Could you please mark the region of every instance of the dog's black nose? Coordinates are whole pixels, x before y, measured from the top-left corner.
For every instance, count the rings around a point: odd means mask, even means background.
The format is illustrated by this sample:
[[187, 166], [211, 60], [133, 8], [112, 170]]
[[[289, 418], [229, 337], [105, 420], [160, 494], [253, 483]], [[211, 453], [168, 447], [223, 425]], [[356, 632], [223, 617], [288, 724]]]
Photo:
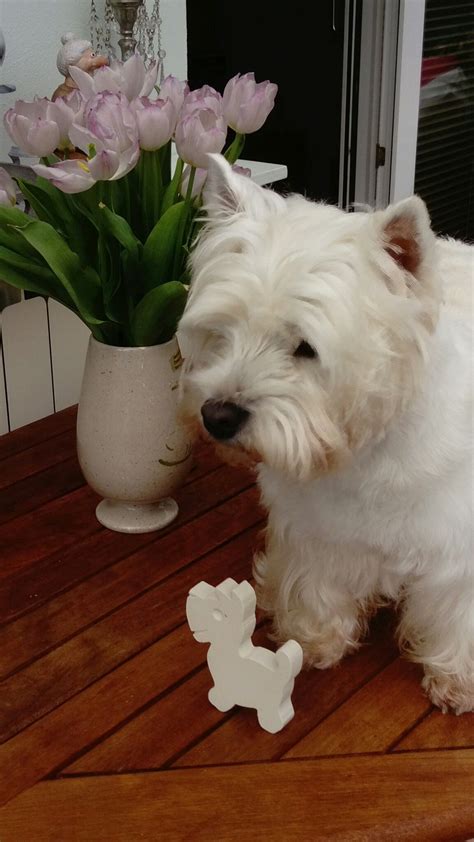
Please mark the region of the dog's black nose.
[[249, 412], [236, 404], [229, 402], [220, 402], [209, 400], [202, 405], [201, 412], [204, 425], [206, 429], [215, 439], [224, 440], [233, 438], [245, 423], [249, 416]]

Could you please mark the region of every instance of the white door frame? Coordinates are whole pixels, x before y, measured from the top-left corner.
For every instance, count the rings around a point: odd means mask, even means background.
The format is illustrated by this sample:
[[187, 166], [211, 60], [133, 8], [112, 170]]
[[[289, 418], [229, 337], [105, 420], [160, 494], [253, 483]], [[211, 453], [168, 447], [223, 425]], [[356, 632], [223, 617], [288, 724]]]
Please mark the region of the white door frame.
[[355, 203], [375, 207], [384, 207], [389, 203], [412, 195], [414, 189], [424, 20], [425, 0], [362, 0], [361, 45], [361, 61], [359, 79], [358, 120], [356, 155], [351, 156], [355, 167]]
[[425, 5], [425, 0], [401, 0], [398, 34], [397, 77], [395, 94], [390, 189], [389, 199], [393, 202], [411, 196], [414, 190], [420, 95]]

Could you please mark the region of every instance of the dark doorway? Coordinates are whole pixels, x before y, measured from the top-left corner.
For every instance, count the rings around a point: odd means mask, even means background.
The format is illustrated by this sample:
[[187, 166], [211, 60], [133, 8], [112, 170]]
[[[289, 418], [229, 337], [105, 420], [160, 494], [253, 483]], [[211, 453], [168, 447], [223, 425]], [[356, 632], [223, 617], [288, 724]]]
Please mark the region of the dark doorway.
[[434, 231], [474, 243], [474, 0], [426, 0], [424, 36], [415, 184], [415, 190], [427, 203]]
[[281, 5], [272, 0], [239, 0], [238, 4], [224, 3], [220, 0], [188, 0], [187, 9], [189, 82], [192, 88], [208, 83], [222, 92], [227, 80], [238, 72], [254, 71], [258, 82], [268, 79], [280, 85], [275, 107], [264, 127], [254, 135], [248, 136], [243, 157], [253, 160], [261, 160], [288, 164], [289, 180], [278, 188], [305, 193], [308, 197], [338, 203], [344, 35], [344, 0], [296, 0]]

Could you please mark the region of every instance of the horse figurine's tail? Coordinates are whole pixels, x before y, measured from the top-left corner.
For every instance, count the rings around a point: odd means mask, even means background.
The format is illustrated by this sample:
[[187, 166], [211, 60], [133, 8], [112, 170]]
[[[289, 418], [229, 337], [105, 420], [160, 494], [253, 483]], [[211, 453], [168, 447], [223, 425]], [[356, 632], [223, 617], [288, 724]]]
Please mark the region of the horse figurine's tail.
[[282, 645], [275, 654], [278, 666], [278, 672], [282, 677], [286, 683], [294, 679], [297, 674], [301, 671], [303, 658], [302, 647], [294, 640], [289, 640]]

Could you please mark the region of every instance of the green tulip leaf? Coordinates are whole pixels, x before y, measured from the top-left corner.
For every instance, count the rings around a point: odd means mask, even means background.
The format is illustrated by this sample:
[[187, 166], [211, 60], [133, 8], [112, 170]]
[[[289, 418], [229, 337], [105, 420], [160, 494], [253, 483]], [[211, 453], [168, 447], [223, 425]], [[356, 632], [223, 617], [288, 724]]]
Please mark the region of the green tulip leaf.
[[0, 206], [0, 225], [13, 226], [17, 228], [24, 228], [31, 222], [31, 218], [25, 213], [18, 208], [14, 207], [10, 207]]
[[[19, 187], [39, 219], [50, 224], [63, 235], [73, 251], [77, 253], [85, 265], [95, 262], [97, 247], [97, 234], [90, 222], [89, 215], [84, 213], [83, 209], [74, 202], [74, 197], [63, 193], [46, 179], [38, 178], [34, 183], [18, 180]], [[78, 225], [77, 214], [78, 210], [85, 216]]]
[[70, 308], [75, 309], [72, 301], [51, 270], [46, 266], [42, 266], [10, 250], [4, 246], [0, 246], [0, 277], [7, 283], [17, 288], [42, 295], [53, 297]]
[[142, 245], [134, 233], [128, 222], [122, 217], [112, 211], [104, 204], [99, 204], [98, 218], [100, 230], [106, 235], [115, 238], [130, 254], [138, 263], [142, 249]]
[[41, 255], [64, 289], [83, 319], [89, 324], [101, 324], [104, 320], [100, 278], [91, 266], [83, 266], [77, 254], [71, 250], [59, 233], [47, 223], [30, 219], [25, 225], [18, 229], [27, 242]]
[[47, 222], [60, 229], [65, 229], [74, 222], [77, 226], [77, 220], [75, 220], [68, 207], [66, 196], [46, 179], [42, 178], [38, 178], [34, 183], [20, 179], [16, 180], [23, 195], [27, 200], [40, 220]]
[[173, 275], [173, 266], [175, 258], [176, 250], [181, 248], [181, 243], [178, 235], [183, 228], [189, 209], [184, 202], [179, 202], [168, 209], [156, 224], [145, 243], [143, 254], [143, 281], [145, 290], [149, 291], [155, 287], [168, 281]]
[[184, 162], [178, 157], [173, 177], [165, 189], [161, 207], [162, 216], [175, 203], [178, 195], [182, 177]]
[[147, 346], [164, 343], [170, 340], [176, 332], [177, 326], [184, 310], [187, 298], [187, 292], [184, 286], [176, 280], [164, 284], [149, 291], [138, 304], [133, 314], [131, 326], [133, 341], [138, 346]]

